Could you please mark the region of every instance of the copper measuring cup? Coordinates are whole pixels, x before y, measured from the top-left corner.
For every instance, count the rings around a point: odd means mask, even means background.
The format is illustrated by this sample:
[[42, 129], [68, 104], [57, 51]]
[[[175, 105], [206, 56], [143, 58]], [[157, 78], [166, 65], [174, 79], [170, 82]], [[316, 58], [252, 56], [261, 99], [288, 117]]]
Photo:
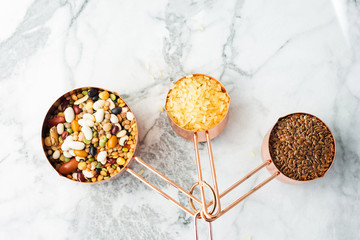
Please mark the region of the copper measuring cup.
[[325, 174], [320, 177], [324, 177], [325, 175], [329, 170], [333, 164], [336, 153], [336, 150], [335, 139], [329, 127], [320, 119], [312, 114], [300, 112], [295, 112], [297, 113], [291, 113], [279, 118], [273, 126], [266, 134], [263, 140], [261, 151], [262, 159], [266, 164], [267, 162], [266, 167], [270, 174], [274, 174], [278, 172], [279, 172], [277, 179], [285, 183], [292, 184], [300, 184], [311, 181], [312, 181], [318, 178], [316, 178], [309, 180], [296, 180], [288, 177], [282, 173], [281, 172], [273, 162], [270, 154], [270, 150], [269, 145], [270, 135], [276, 124], [282, 119], [295, 114], [305, 114], [314, 117], [320, 121], [329, 131], [333, 140], [334, 146], [334, 155], [333, 157], [330, 165], [325, 172]]
[[[99, 182], [77, 182], [83, 184], [99, 184], [110, 181], [121, 176], [125, 172], [127, 172], [134, 176], [167, 199], [174, 203], [177, 206], [192, 216], [196, 216], [197, 212], [191, 210], [184, 206], [164, 192], [148, 181], [129, 167], [130, 162], [134, 159], [137, 162], [154, 173], [161, 178], [184, 194], [197, 203], [201, 204], [201, 201], [180, 186], [175, 183], [158, 171], [152, 167], [140, 158], [135, 156], [138, 139], [138, 127], [137, 130], [135, 139], [136, 139], [134, 154], [132, 158], [127, 160], [127, 161], [121, 170], [117, 174], [110, 178]], [[59, 173], [56, 169], [51, 163], [49, 158], [47, 157], [46, 152], [44, 141], [46, 134], [49, 130], [47, 124], [47, 120], [58, 106], [66, 99], [66, 97], [70, 96], [80, 90], [96, 89], [99, 91], [107, 91], [114, 94], [120, 98], [120, 96], [116, 92], [96, 87], [83, 87], [81, 88], [77, 88], [65, 93], [52, 104], [47, 113], [44, 119], [41, 130], [41, 141], [43, 148], [44, 153], [49, 163], [53, 168], [60, 176], [65, 178], [73, 182], [76, 182]], [[215, 194], [212, 188], [207, 184], [204, 185], [210, 190], [214, 200], [215, 200]], [[124, 102], [131, 112], [132, 112], [128, 104], [124, 100]], [[136, 118], [134, 113], [135, 124], [137, 124]]]
[[[173, 121], [168, 112], [166, 107], [168, 101], [168, 97], [172, 90], [172, 87], [168, 92], [165, 104], [165, 108], [171, 126], [177, 135], [189, 141], [193, 141], [194, 145], [198, 176], [198, 182], [193, 185], [190, 191], [191, 194], [195, 188], [198, 184], [200, 187], [200, 191], [202, 202], [202, 209], [201, 214], [203, 218], [207, 220], [214, 219], [218, 216], [221, 210], [220, 200], [220, 196], [218, 188], [215, 167], [212, 150], [211, 144], [211, 140], [220, 134], [224, 129], [228, 121], [228, 112], [229, 108], [227, 108], [227, 111], [223, 119], [215, 126], [209, 129], [197, 132], [188, 130], [181, 127]], [[206, 202], [203, 185], [207, 183], [203, 180], [198, 144], [200, 142], [207, 142], [208, 153], [209, 157], [212, 178], [215, 195], [216, 196], [212, 211], [208, 211], [207, 209], [209, 205]], [[224, 86], [217, 80], [209, 76], [202, 74], [193, 74], [188, 76], [185, 76], [176, 81], [173, 86], [174, 86], [184, 79], [191, 77], [201, 76], [207, 79], [213, 80], [220, 85], [223, 93], [225, 93], [228, 99], [228, 104], [230, 104], [230, 98]], [[189, 199], [192, 208], [195, 212], [197, 210], [193, 204], [192, 198]]]
[[[111, 93], [113, 93], [119, 96], [118, 94], [112, 91], [108, 91], [108, 90], [96, 87], [83, 87], [81, 88], [77, 88], [65, 93], [54, 102], [49, 109], [43, 121], [43, 123], [41, 133], [41, 138], [43, 149], [45, 156], [47, 156], [45, 150], [46, 152], [44, 141], [45, 135], [49, 130], [48, 126], [47, 125], [47, 118], [48, 120], [56, 108], [60, 107], [59, 106], [66, 98], [79, 91], [86, 90], [90, 88], [92, 89], [96, 89], [99, 91], [107, 91]], [[107, 182], [114, 179], [119, 177], [125, 170], [124, 170], [130, 163], [132, 159], [132, 158], [127, 160], [124, 166], [120, 171], [120, 172], [115, 175], [114, 176], [102, 181], [98, 182], [81, 182], [79, 183], [94, 184], [98, 184], [103, 182]], [[49, 158], [47, 158], [50, 164], [53, 168], [60, 176], [65, 178], [71, 181], [74, 181], [59, 173], [56, 169], [51, 163]], [[135, 143], [135, 151], [137, 146], [138, 140], [138, 130], [137, 130], [135, 138], [136, 142]], [[129, 106], [125, 103], [128, 108], [132, 112]], [[137, 122], [135, 117], [134, 115], [135, 122], [137, 125]]]
[[[269, 148], [269, 140], [270, 134], [278, 121], [283, 118], [293, 114], [298, 114], [296, 113], [292, 113], [279, 118], [270, 130], [266, 134], [263, 141], [261, 150], [263, 163], [246, 175], [220, 194], [220, 198], [221, 198], [230, 192], [246, 180], [265, 167], [266, 167], [272, 176], [269, 177], [239, 198], [227, 207], [228, 208], [223, 209], [217, 217], [220, 217], [256, 191], [271, 181], [276, 178], [283, 182], [293, 184], [300, 184], [305, 182], [312, 181], [312, 180], [303, 181], [291, 179], [280, 172], [280, 170], [276, 167], [271, 158]], [[335, 144], [335, 139], [328, 126], [322, 121], [316, 117], [318, 119], [328, 128], [331, 134], [334, 141], [334, 156], [331, 164], [327, 170], [328, 171], [332, 165], [335, 157], [335, 153], [336, 149]], [[314, 115], [308, 114], [312, 116]]]

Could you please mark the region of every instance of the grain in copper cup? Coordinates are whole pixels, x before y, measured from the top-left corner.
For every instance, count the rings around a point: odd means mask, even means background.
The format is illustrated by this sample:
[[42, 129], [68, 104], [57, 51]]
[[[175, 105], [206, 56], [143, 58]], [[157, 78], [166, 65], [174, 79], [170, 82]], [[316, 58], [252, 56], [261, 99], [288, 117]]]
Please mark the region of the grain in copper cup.
[[[85, 183], [90, 184], [94, 184], [106, 182], [110, 181], [122, 175], [124, 171], [126, 171], [127, 166], [129, 165], [133, 158], [127, 159], [126, 162], [118, 173], [111, 177], [107, 179], [99, 181], [93, 182], [85, 182], [75, 181], [71, 179], [68, 178], [60, 173], [56, 169], [56, 168], [51, 162], [47, 155], [44, 141], [46, 134], [50, 129], [48, 125], [48, 120], [52, 115], [52, 114], [66, 98], [77, 92], [90, 89], [94, 89], [98, 90], [98, 92], [102, 91], [106, 91], [114, 94], [119, 98], [124, 101], [125, 104], [134, 115], [134, 118], [136, 125], [137, 123], [135, 115], [128, 105], [116, 92], [97, 87], [83, 87], [81, 88], [77, 88], [72, 90], [65, 93], [61, 96], [52, 104], [44, 118], [41, 130], [41, 142], [45, 156], [48, 162], [51, 166], [54, 171], [60, 176], [69, 180], [73, 182]], [[134, 155], [135, 157], [135, 153], [138, 141], [138, 127], [136, 127], [135, 145], [134, 150]]]
[[[316, 179], [322, 177], [324, 177], [331, 167], [334, 161], [336, 152], [335, 139], [329, 127], [321, 120], [317, 117], [311, 114], [299, 112], [295, 113], [292, 113], [279, 118], [272, 128], [267, 132], [263, 140], [261, 151], [262, 156], [262, 160], [265, 162], [271, 160], [271, 163], [266, 166], [267, 170], [272, 174], [276, 172], [280, 172], [280, 173], [277, 177], [277, 179], [283, 182], [291, 184], [299, 184], [315, 180]], [[334, 150], [330, 165], [327, 168], [322, 176], [316, 177], [312, 179], [306, 180], [297, 180], [287, 176], [281, 171], [282, 165], [280, 166], [276, 166], [271, 156], [270, 149], [270, 137], [272, 132], [278, 123], [282, 120], [288, 117], [290, 117], [298, 114], [303, 115], [315, 118], [320, 121], [321, 124], [326, 127], [330, 134], [333, 141], [333, 146]]]
[[[228, 120], [228, 114], [230, 102], [230, 98], [225, 88], [219, 81], [214, 78], [204, 74], [192, 74], [191, 76], [202, 76], [215, 81], [215, 82], [221, 86], [221, 89], [223, 93], [225, 93], [228, 99], [228, 107], [226, 111], [226, 113], [224, 117], [218, 124], [213, 127], [209, 129], [206, 129], [202, 131], [197, 131], [198, 139], [199, 142], [206, 142], [206, 131], [208, 131], [210, 138], [211, 139], [212, 139], [219, 135], [225, 128], [227, 124]], [[172, 128], [175, 132], [176, 134], [185, 139], [190, 141], [194, 141], [194, 131], [189, 130], [184, 128], [180, 126], [172, 119], [167, 110], [167, 107], [168, 97], [172, 90], [172, 87], [168, 92], [165, 104], [165, 110], [166, 110], [169, 121]], [[184, 76], [175, 82], [173, 86], [177, 85], [179, 82], [183, 80], [189, 76]]]

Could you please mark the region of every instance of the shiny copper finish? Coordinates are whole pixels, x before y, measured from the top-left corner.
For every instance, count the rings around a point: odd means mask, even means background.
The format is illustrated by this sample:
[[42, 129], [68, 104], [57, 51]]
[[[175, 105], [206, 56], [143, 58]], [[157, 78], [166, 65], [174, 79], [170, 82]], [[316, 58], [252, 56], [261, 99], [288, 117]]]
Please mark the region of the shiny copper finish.
[[[108, 91], [109, 93], [113, 93], [119, 97], [120, 98], [119, 94], [115, 93], [117, 92], [107, 90], [102, 88], [94, 87], [80, 87], [82, 88], [77, 88], [65, 93], [54, 102], [49, 109], [43, 121], [42, 127], [41, 130], [41, 141], [44, 153], [46, 157], [47, 157], [45, 150], [44, 143], [44, 137], [47, 130], [46, 120], [49, 118], [54, 111], [61, 103], [65, 98], [80, 90], [86, 90], [90, 88], [96, 89], [100, 91]], [[124, 168], [131, 162], [132, 159], [130, 159], [125, 163], [124, 167], [120, 171], [120, 172], [113, 176], [108, 179], [100, 181], [101, 182], [78, 182], [84, 184], [84, 183], [89, 184], [97, 184], [110, 181], [118, 177], [124, 172]], [[53, 167], [49, 159], [47, 158], [47, 159], [49, 163], [56, 172], [58, 174], [62, 177], [67, 179], [73, 182], [77, 182], [77, 181], [72, 180], [61, 174]], [[137, 127], [137, 132], [135, 138], [136, 139], [135, 148], [136, 149], [138, 141], [138, 129]], [[132, 112], [128, 104], [122, 99], [131, 112]], [[134, 114], [134, 118], [137, 125], [137, 121]], [[135, 150], [134, 153], [135, 155]]]
[[187, 192], [187, 191], [177, 184], [172, 181], [161, 173], [155, 169], [138, 157], [136, 156], [133, 157], [133, 158], [142, 165], [151, 171], [164, 180], [171, 185], [176, 188], [181, 192], [185, 194], [185, 195], [189, 197], [189, 199], [196, 201], [199, 205], [200, 204], [202, 203], [199, 199], [192, 195], [192, 193]]
[[[325, 125], [329, 130], [334, 140], [334, 157], [331, 164], [325, 173], [322, 177], [324, 177], [326, 173], [331, 167], [334, 161], [335, 156], [336, 154], [336, 150], [335, 139], [330, 129], [322, 120], [315, 116], [311, 114], [299, 112], [294, 113], [288, 114], [282, 117], [281, 116], [269, 131], [268, 131], [263, 140], [261, 151], [263, 161], [266, 161], [271, 158], [269, 147], [269, 142], [270, 134], [277, 122], [283, 118], [284, 118], [290, 115], [297, 114], [306, 114], [315, 117]], [[301, 180], [303, 181], [291, 179], [280, 172], [279, 177], [278, 175], [277, 179], [285, 183], [294, 184], [299, 184], [315, 180], [317, 178], [310, 180]], [[267, 166], [267, 170], [272, 174], [278, 171], [280, 171], [273, 162]]]
[[[207, 219], [213, 218], [219, 214], [221, 210], [220, 198], [217, 181], [215, 167], [211, 145], [211, 140], [217, 136], [222, 132], [226, 125], [228, 121], [228, 108], [226, 113], [224, 119], [214, 127], [210, 129], [203, 131], [196, 132], [185, 129], [176, 124], [171, 118], [168, 113], [169, 122], [171, 126], [176, 133], [187, 140], [194, 142], [195, 156], [197, 166], [198, 176], [198, 183], [199, 183], [202, 202], [203, 209], [203, 213]], [[207, 206], [204, 191], [204, 184], [202, 176], [202, 172], [200, 159], [198, 147], [198, 142], [203, 142], [206, 141], [207, 145], [211, 170], [211, 174], [213, 182], [214, 190], [216, 197], [215, 199], [216, 203], [214, 206], [216, 208], [216, 212], [213, 214], [207, 211], [206, 204]], [[224, 86], [217, 80], [209, 76], [202, 74], [193, 74], [193, 76], [204, 76], [217, 82], [221, 86], [222, 90], [227, 95], [230, 105], [230, 99]], [[177, 81], [174, 85], [175, 85], [186, 77], [183, 77]], [[172, 90], [171, 88], [168, 93], [168, 96]], [[165, 104], [165, 110], [166, 108], [166, 103]], [[168, 98], [167, 97], [166, 101], [167, 102]]]
[[214, 190], [216, 198], [215, 199], [214, 209], [216, 209], [216, 210], [215, 214], [211, 213], [207, 211], [207, 206], [204, 191], [203, 184], [204, 182], [202, 176], [202, 171], [199, 153], [198, 144], [198, 136], [196, 131], [194, 134], [194, 141], [195, 155], [197, 167], [199, 185], [200, 187], [200, 191], [202, 200], [203, 212], [207, 220], [215, 217], [219, 214], [221, 209], [220, 200], [217, 181], [215, 168], [210, 139], [209, 133], [206, 130], [205, 133], [207, 140], [207, 144], [211, 169], [212, 178], [213, 182]]
[[[239, 180], [220, 194], [220, 198], [224, 197], [226, 195], [242, 183], [248, 179], [263, 168], [268, 165], [273, 161], [269, 160], [267, 161], [266, 161], [256, 168]], [[214, 202], [210, 201], [207, 206], [208, 207], [213, 204], [213, 203]]]
[[[200, 217], [200, 211], [198, 212], [194, 215], [194, 226], [195, 236], [195, 240], [198, 240], [199, 239], [198, 234], [198, 224], [197, 222]], [[213, 238], [212, 230], [212, 226], [211, 222], [208, 222], [209, 239], [212, 240]]]
[[213, 156], [211, 144], [210, 137], [208, 131], [206, 131], [207, 146], [208, 150], [209, 159], [211, 170], [212, 177], [214, 189], [215, 195], [216, 196], [215, 201], [215, 206], [217, 210], [214, 215], [215, 216], [216, 216], [220, 213], [221, 209], [220, 197], [219, 193], [217, 180], [216, 173]]
[[[210, 212], [208, 213], [213, 214], [214, 210], [215, 211], [216, 206], [216, 200], [215, 203], [215, 204], [211, 204], [214, 202], [212, 199], [207, 205], [207, 208], [212, 205], [213, 206]], [[196, 209], [196, 208], [193, 203], [193, 199], [191, 198], [189, 198], [189, 202], [191, 207], [194, 212], [198, 212], [200, 210]], [[200, 185], [199, 181], [198, 183], [197, 181], [191, 188], [189, 192], [192, 196], [194, 190], [196, 186]], [[204, 180], [203, 184], [212, 191], [212, 192], [215, 197], [215, 193], [214, 191], [209, 184], [207, 184]], [[199, 204], [202, 205], [201, 201]]]
[[268, 178], [261, 183], [259, 184], [248, 192], [231, 204], [228, 207], [221, 211], [219, 217], [226, 213], [227, 212], [242, 201], [252, 194], [265, 185], [278, 176], [280, 173], [281, 172], [277, 171]]
[[154, 190], [165, 198], [169, 200], [181, 209], [188, 213], [189, 214], [193, 216], [196, 214], [190, 210], [179, 203], [171, 197], [164, 192], [158, 188], [142, 177], [137, 173], [131, 169], [127, 167], [125, 167], [126, 172], [127, 171], [141, 181]]
[[[198, 140], [199, 142], [203, 142], [207, 141], [206, 133], [207, 131], [211, 139], [212, 139], [219, 135], [224, 129], [228, 121], [228, 113], [229, 107], [225, 116], [222, 120], [222, 121], [212, 128], [205, 131], [199, 131], [197, 132], [198, 136]], [[194, 137], [194, 132], [185, 129], [176, 124], [171, 118], [167, 112], [170, 124], [173, 129], [177, 134], [178, 135], [187, 140], [192, 141], [193, 141]], [[229, 100], [229, 105], [231, 100], [224, 86], [217, 80], [209, 76], [202, 74], [191, 74], [194, 76], [203, 76], [213, 80], [217, 82], [221, 87], [223, 92], [228, 96]], [[175, 86], [179, 81], [183, 80], [183, 79], [187, 77], [185, 76], [174, 83]], [[167, 97], [172, 90], [173, 89], [170, 89], [167, 95]], [[165, 111], [166, 109], [166, 103], [165, 104]], [[167, 102], [168, 98], [166, 98], [166, 102]]]
[[[233, 184], [219, 195], [219, 192], [215, 167], [211, 144], [211, 140], [219, 134], [225, 127], [228, 120], [228, 111], [224, 118], [219, 124], [212, 128], [201, 132], [194, 132], [184, 129], [179, 126], [168, 116], [171, 126], [178, 135], [188, 140], [193, 141], [194, 145], [196, 163], [198, 175], [198, 182], [194, 183], [189, 192], [172, 181], [137, 156], [133, 156], [134, 160], [186, 195], [189, 199], [191, 209], [184, 206], [157, 187], [152, 184], [133, 170], [128, 167], [128, 165], [132, 159], [129, 159], [123, 169], [118, 174], [106, 180], [100, 182], [110, 181], [121, 174], [126, 171], [141, 181], [177, 206], [184, 211], [194, 217], [195, 239], [198, 239], [198, 219], [204, 219], [208, 224], [209, 236], [212, 240], [212, 229], [211, 222], [217, 219], [262, 187], [271, 181], [276, 178], [284, 182], [294, 184], [304, 183], [308, 181], [299, 181], [291, 179], [282, 174], [276, 167], [271, 158], [269, 148], [269, 140], [270, 134], [273, 128], [265, 135], [262, 145], [262, 157], [264, 162], [242, 178]], [[224, 209], [221, 209], [220, 199], [229, 193], [264, 167], [270, 171], [271, 176], [253, 188]], [[198, 143], [207, 141], [207, 146], [210, 164], [213, 188], [203, 180]], [[76, 91], [90, 88], [94, 88], [103, 91], [103, 89], [92, 87], [78, 88], [66, 93], [53, 104], [47, 114], [43, 123], [42, 130], [42, 143], [45, 156], [44, 139], [45, 131], [47, 131], [46, 120], [54, 110], [58, 107], [62, 100]], [[208, 188], [211, 192], [213, 199], [209, 202], [206, 201], [204, 187]], [[200, 187], [201, 200], [192, 195], [196, 186]], [[202, 206], [200, 210], [196, 209], [194, 205], [194, 201]], [[136, 136], [136, 145], [138, 141], [138, 133]], [[225, 88], [221, 85], [224, 92], [226, 92]], [[114, 92], [106, 90], [106, 91], [119, 95]], [[207, 209], [212, 206], [210, 211]], [[208, 76], [210, 78], [220, 83], [216, 80]], [[334, 141], [335, 148], [335, 140], [332, 134]]]
[[[167, 199], [174, 203], [177, 206], [186, 212], [193, 216], [195, 215], [196, 211], [193, 212], [175, 200], [167, 194], [152, 184], [133, 170], [127, 167], [125, 167], [126, 172], [127, 171], [138, 179], [143, 182], [151, 188]], [[192, 200], [195, 200], [197, 203], [202, 204], [200, 200], [195, 197], [191, 194], [165, 176], [149, 165], [138, 157], [135, 156], [134, 159], [148, 169], [164, 180], [168, 183], [173, 186], [186, 195]], [[212, 188], [207, 184], [205, 184], [206, 188], [207, 186], [211, 192], [213, 197], [213, 202], [216, 198], [215, 194]]]

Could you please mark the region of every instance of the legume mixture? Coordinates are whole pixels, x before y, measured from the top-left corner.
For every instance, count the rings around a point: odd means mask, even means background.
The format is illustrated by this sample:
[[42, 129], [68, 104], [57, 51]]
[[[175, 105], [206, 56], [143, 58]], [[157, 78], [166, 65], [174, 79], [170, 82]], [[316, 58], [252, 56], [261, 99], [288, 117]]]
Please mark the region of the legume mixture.
[[87, 182], [96, 182], [105, 180], [117, 174], [133, 156], [136, 144], [137, 126], [135, 120], [134, 115], [122, 99], [114, 93], [111, 93], [94, 88], [84, 88], [63, 99], [47, 120], [45, 124], [44, 148], [51, 163], [59, 173], [74, 181]]
[[198, 74], [189, 75], [176, 83], [167, 96], [166, 109], [170, 117], [176, 124], [185, 129], [192, 131], [203, 131], [212, 128], [218, 124], [224, 119], [229, 107], [230, 98], [220, 84], [214, 80], [204, 75]]
[[331, 165], [335, 154], [335, 141], [330, 131], [324, 123], [314, 116], [304, 113], [297, 113], [281, 118], [276, 124], [270, 134], [269, 145], [270, 154], [273, 161], [277, 168], [285, 175], [293, 179], [302, 181], [309, 180], [324, 176], [324, 175]]

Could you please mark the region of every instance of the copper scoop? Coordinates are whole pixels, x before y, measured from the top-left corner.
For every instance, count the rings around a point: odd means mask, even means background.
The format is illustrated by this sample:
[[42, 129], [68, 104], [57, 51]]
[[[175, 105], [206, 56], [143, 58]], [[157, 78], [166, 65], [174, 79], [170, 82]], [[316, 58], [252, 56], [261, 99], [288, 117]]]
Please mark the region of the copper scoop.
[[[140, 158], [134, 155], [133, 157], [128, 159], [119, 172], [115, 175], [106, 180], [103, 180], [99, 182], [77, 182], [83, 184], [99, 184], [110, 181], [121, 176], [124, 172], [128, 172], [157, 192], [161, 195], [192, 216], [196, 216], [198, 211], [193, 211], [184, 206], [157, 187], [148, 181], [138, 173], [129, 167], [130, 162], [134, 159], [137, 162], [177, 189], [191, 199], [201, 205], [201, 201], [183, 188], [152, 167], [147, 163]], [[120, 98], [120, 97], [116, 92], [96, 87], [84, 87], [82, 88], [77, 88], [65, 93], [52, 104], [47, 113], [44, 119], [41, 130], [41, 143], [43, 147], [43, 150], [48, 162], [57, 173], [63, 178], [70, 179], [63, 175], [58, 172], [55, 167], [51, 164], [51, 160], [46, 153], [46, 149], [44, 141], [46, 134], [50, 130], [47, 123], [49, 118], [53, 114], [54, 110], [58, 108], [63, 101], [68, 97], [77, 92], [90, 89], [96, 89], [99, 91], [106, 91], [115, 95]], [[209, 185], [205, 184], [205, 187], [209, 188], [209, 189], [215, 201], [215, 194], [213, 190]], [[135, 139], [136, 140], [134, 154], [136, 153], [136, 149], [138, 141], [138, 127], [137, 129]], [[128, 104], [124, 101], [123, 101], [128, 108], [132, 112]], [[136, 119], [134, 113], [134, 120], [136, 124], [138, 123]], [[74, 182], [76, 181], [70, 180]]]
[[[202, 209], [201, 213], [202, 217], [208, 220], [216, 218], [219, 214], [221, 210], [220, 199], [213, 156], [211, 144], [211, 140], [220, 134], [224, 129], [228, 121], [228, 108], [226, 109], [226, 113], [223, 119], [217, 124], [212, 128], [201, 131], [192, 131], [179, 126], [172, 118], [168, 112], [167, 105], [172, 88], [171, 88], [167, 95], [165, 106], [170, 124], [174, 131], [181, 137], [187, 140], [194, 142], [195, 154], [196, 161], [198, 174], [198, 182], [193, 185], [190, 191], [190, 194], [198, 184], [200, 186], [200, 190], [202, 201]], [[209, 212], [207, 209], [208, 206], [206, 202], [204, 191], [204, 186], [210, 187], [203, 179], [200, 158], [199, 153], [198, 142], [207, 142], [208, 153], [209, 157], [212, 178], [215, 195], [216, 196], [213, 210]], [[226, 96], [228, 99], [228, 106], [230, 103], [230, 98], [224, 86], [217, 80], [209, 76], [202, 74], [195, 74], [183, 77], [174, 83], [174, 87], [186, 78], [201, 77], [210, 81], [211, 80], [215, 81], [215, 83], [221, 85], [221, 91], [226, 94]], [[191, 197], [190, 200], [190, 204], [193, 210], [198, 211], [193, 204]], [[186, 101], [188, 99], [183, 99]], [[214, 209], [216, 210], [214, 214]]]
[[326, 169], [325, 173], [320, 177], [324, 177], [326, 172], [330, 169], [334, 161], [336, 151], [335, 140], [333, 135], [328, 126], [321, 120], [317, 117], [311, 114], [298, 112], [299, 113], [295, 113], [289, 114], [279, 118], [272, 128], [267, 132], [263, 140], [261, 151], [263, 161], [265, 162], [269, 162], [266, 167], [268, 171], [272, 174], [279, 172], [277, 179], [283, 182], [291, 184], [299, 184], [314, 180], [316, 179], [316, 178], [309, 180], [296, 180], [289, 177], [283, 174], [280, 170], [274, 163], [271, 156], [270, 151], [270, 135], [277, 123], [282, 119], [292, 115], [298, 114], [307, 115], [313, 117], [314, 117], [318, 120], [329, 130], [334, 146], [334, 152], [333, 157], [332, 157], [330, 166]]

